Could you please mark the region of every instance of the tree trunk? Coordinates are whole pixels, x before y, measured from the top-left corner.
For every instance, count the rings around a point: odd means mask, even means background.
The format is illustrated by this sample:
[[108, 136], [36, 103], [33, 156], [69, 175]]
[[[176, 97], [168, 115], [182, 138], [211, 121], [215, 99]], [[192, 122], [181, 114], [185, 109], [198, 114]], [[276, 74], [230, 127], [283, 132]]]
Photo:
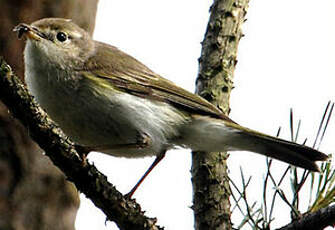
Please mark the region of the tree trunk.
[[[5, 106], [0, 101], [0, 229], [18, 229], [22, 230], [29, 229], [37, 230], [41, 229], [56, 230], [60, 229], [65, 230], [74, 229], [74, 223], [79, 203], [78, 193], [72, 183], [67, 182], [62, 172], [55, 167], [47, 157], [43, 156], [42, 151], [28, 136], [28, 131], [16, 120], [10, 116]], [[23, 79], [23, 49], [24, 43], [17, 39], [16, 34], [11, 31], [20, 22], [30, 23], [38, 19], [46, 17], [58, 17], [71, 18], [78, 24], [92, 33], [94, 28], [96, 10], [98, 0], [62, 0], [58, 1], [46, 0], [23, 1], [19, 0], [2, 0], [0, 19], [2, 24], [0, 28], [0, 55], [5, 57], [13, 67], [18, 75]]]
[[[203, 97], [220, 108], [227, 116], [229, 113], [229, 101], [230, 93], [233, 87], [233, 75], [235, 66], [237, 62], [236, 58], [238, 44], [242, 35], [241, 28], [247, 9], [249, 0], [215, 0], [210, 10], [211, 14], [202, 46], [201, 56], [199, 60], [199, 72], [197, 80], [197, 87], [196, 92]], [[195, 220], [195, 229], [198, 230], [208, 229], [227, 230], [231, 229], [230, 214], [231, 216], [229, 198], [231, 194], [228, 177], [226, 161], [228, 157], [227, 153], [214, 153], [194, 152], [192, 155], [192, 163], [193, 205]]]

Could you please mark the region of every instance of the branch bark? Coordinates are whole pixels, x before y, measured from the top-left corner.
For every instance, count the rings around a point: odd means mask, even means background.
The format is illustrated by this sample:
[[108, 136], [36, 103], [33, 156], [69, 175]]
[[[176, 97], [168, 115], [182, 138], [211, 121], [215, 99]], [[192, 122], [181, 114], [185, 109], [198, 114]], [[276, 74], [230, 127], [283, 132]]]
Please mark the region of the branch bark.
[[312, 213], [306, 214], [301, 218], [292, 222], [289, 224], [285, 226], [278, 229], [276, 230], [322, 230], [327, 227], [330, 226], [334, 226], [335, 224], [335, 205], [331, 205], [333, 206], [326, 207]]
[[52, 161], [52, 162], [64, 172], [68, 180], [73, 182], [76, 186], [78, 190], [84, 193], [99, 208], [106, 214], [108, 220], [114, 221], [120, 229], [132, 230], [147, 229], [154, 230], [163, 229], [156, 225], [156, 219], [146, 217], [141, 209], [140, 205], [133, 200], [128, 200], [123, 197], [121, 193], [117, 191], [113, 185], [108, 182], [106, 177], [101, 173], [92, 165], [87, 162], [83, 162], [76, 151], [73, 144], [47, 115], [34, 101], [23, 84], [12, 72], [10, 66], [5, 63], [3, 59], [0, 59], [0, 98], [7, 106], [13, 115], [21, 121], [24, 126], [29, 130], [29, 134], [32, 138], [41, 148], [45, 150], [46, 154]]
[[[199, 60], [199, 72], [197, 80], [197, 87], [196, 92], [203, 97], [220, 108], [224, 113], [228, 115], [230, 110], [229, 103], [230, 93], [233, 87], [233, 76], [236, 63], [237, 48], [242, 35], [241, 27], [246, 14], [249, 0], [215, 0], [210, 10], [211, 15], [208, 24], [202, 48], [201, 56]], [[192, 163], [193, 205], [195, 220], [195, 230], [208, 229], [231, 229], [230, 212], [230, 205], [229, 198], [231, 194], [228, 177], [226, 161], [228, 157], [227, 153], [206, 153], [194, 152], [192, 155]]]

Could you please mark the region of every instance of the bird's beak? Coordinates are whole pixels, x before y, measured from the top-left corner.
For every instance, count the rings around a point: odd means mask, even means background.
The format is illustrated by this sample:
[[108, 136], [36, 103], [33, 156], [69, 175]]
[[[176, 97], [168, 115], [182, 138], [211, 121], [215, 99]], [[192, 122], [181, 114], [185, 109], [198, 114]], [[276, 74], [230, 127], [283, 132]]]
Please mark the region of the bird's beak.
[[23, 36], [24, 36], [28, 39], [35, 40], [35, 41], [39, 41], [44, 38], [45, 38], [45, 35], [35, 27], [33, 27], [29, 25], [22, 23], [20, 23], [20, 24], [16, 26], [13, 30], [13, 31], [18, 33], [18, 37], [19, 39]]

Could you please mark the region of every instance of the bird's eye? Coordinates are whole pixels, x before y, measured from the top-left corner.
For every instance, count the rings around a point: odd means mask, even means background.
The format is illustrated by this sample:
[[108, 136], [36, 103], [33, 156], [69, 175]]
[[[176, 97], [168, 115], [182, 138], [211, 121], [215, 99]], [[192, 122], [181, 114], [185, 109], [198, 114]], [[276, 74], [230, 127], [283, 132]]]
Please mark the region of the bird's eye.
[[56, 36], [57, 39], [61, 42], [63, 42], [67, 40], [68, 38], [67, 34], [63, 32], [58, 32]]

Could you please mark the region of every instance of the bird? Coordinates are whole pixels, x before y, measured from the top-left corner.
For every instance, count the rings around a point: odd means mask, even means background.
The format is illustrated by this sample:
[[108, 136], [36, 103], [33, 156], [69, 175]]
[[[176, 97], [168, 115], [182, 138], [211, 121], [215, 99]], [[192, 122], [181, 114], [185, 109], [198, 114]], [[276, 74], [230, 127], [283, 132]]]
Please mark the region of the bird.
[[118, 157], [137, 158], [148, 156], [156, 156], [155, 160], [139, 181], [128, 194], [130, 198], [144, 179], [163, 158], [168, 150], [179, 147], [201, 152], [246, 151], [257, 153], [312, 171], [320, 171], [315, 161], [324, 161], [328, 159], [327, 155], [315, 149], [262, 133], [242, 126], [231, 119], [215, 106], [201, 97], [186, 90], [157, 74], [136, 59], [114, 46], [94, 40], [87, 32], [69, 19], [57, 18], [44, 18], [29, 24], [21, 23], [14, 28], [19, 38], [26, 37], [26, 43], [24, 52], [25, 72], [25, 79], [28, 89], [40, 105], [48, 114], [74, 142], [90, 151], [97, 151]]

